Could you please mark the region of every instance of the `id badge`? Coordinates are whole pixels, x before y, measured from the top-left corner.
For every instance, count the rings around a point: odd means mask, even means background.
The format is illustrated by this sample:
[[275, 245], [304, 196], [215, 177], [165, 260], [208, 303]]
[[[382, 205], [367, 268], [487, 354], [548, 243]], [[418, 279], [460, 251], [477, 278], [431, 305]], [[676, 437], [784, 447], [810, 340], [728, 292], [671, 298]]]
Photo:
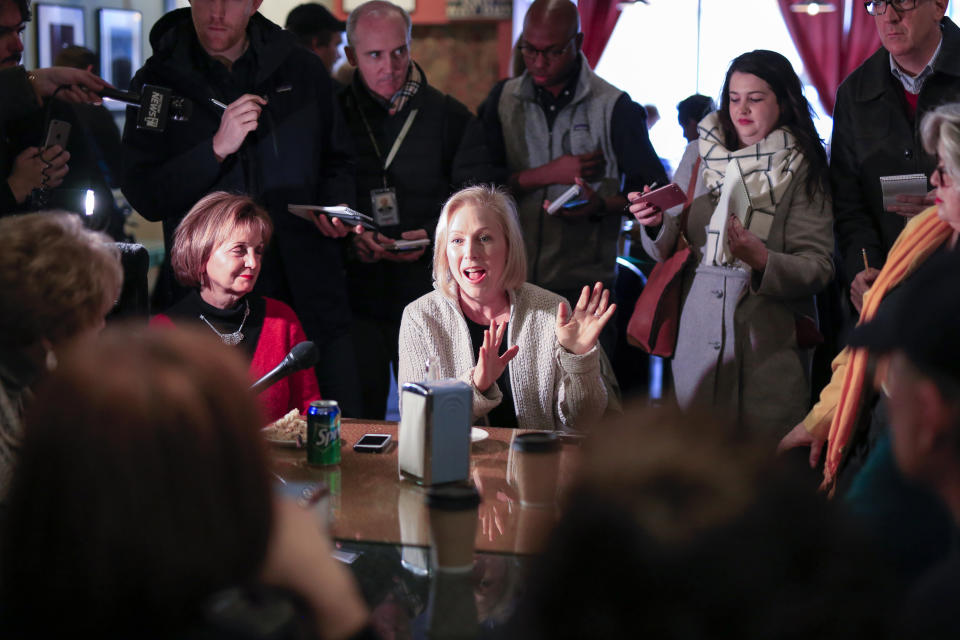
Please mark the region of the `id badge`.
[[382, 227], [392, 226], [399, 224], [399, 215], [398, 204], [395, 190], [392, 188], [384, 188], [371, 190], [371, 200], [374, 217], [378, 225]]

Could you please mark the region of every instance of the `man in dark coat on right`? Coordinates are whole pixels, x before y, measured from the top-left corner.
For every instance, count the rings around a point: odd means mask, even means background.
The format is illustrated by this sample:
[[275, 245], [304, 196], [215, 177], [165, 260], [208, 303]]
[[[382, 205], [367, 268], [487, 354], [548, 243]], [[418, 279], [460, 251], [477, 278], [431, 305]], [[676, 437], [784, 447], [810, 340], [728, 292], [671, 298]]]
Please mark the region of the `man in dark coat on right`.
[[[933, 204], [932, 196], [898, 196], [898, 204], [883, 208], [880, 177], [923, 173], [929, 178], [937, 160], [923, 151], [919, 129], [924, 113], [939, 105], [960, 100], [960, 29], [945, 16], [948, 0], [903, 0], [895, 3], [880, 1], [866, 3], [866, 10], [873, 15], [882, 46], [842, 83], [837, 93], [831, 149], [831, 178], [836, 232], [846, 278], [854, 307], [859, 312], [863, 294], [876, 278], [890, 248], [909, 218]], [[865, 268], [864, 249], [869, 267]]]

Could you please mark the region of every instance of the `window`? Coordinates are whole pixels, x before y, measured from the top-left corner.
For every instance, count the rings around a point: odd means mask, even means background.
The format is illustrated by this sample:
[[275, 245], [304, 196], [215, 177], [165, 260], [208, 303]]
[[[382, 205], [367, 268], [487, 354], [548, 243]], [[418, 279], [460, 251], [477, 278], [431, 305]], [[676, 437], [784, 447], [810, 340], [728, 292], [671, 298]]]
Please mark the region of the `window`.
[[[638, 104], [656, 104], [662, 118], [649, 132], [656, 152], [676, 168], [686, 144], [676, 118], [676, 106], [679, 101], [696, 92], [718, 99], [725, 74], [731, 60], [741, 53], [756, 49], [776, 50], [787, 57], [803, 81], [803, 65], [789, 35], [777, 3], [750, 0], [680, 0], [652, 0], [648, 6], [639, 3], [625, 7], [596, 70], [600, 76], [628, 93]], [[805, 83], [805, 95], [819, 118], [814, 121], [822, 138], [828, 141], [833, 121], [824, 114], [815, 88]], [[698, 51], [698, 3], [700, 12], [699, 47]]]

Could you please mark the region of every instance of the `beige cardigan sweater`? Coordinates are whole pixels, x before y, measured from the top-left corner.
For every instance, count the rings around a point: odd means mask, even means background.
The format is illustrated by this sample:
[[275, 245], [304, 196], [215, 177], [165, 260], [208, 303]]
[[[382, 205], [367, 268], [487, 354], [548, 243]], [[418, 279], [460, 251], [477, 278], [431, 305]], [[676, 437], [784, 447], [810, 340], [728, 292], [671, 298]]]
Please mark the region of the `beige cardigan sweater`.
[[[555, 317], [561, 297], [527, 282], [510, 293], [511, 312], [506, 341], [508, 346], [519, 345], [519, 353], [508, 365], [519, 428], [525, 429], [558, 430], [580, 430], [592, 428], [607, 408], [619, 409], [618, 387], [605, 355], [598, 345], [582, 356], [573, 354], [560, 347], [555, 334]], [[485, 416], [502, 401], [502, 393], [496, 383], [481, 394], [472, 383], [477, 350], [472, 343], [466, 321], [458, 303], [435, 290], [410, 303], [404, 311], [400, 326], [398, 385], [425, 380], [427, 358], [434, 358], [438, 378], [456, 378], [470, 385], [473, 390], [473, 424], [486, 424]]]

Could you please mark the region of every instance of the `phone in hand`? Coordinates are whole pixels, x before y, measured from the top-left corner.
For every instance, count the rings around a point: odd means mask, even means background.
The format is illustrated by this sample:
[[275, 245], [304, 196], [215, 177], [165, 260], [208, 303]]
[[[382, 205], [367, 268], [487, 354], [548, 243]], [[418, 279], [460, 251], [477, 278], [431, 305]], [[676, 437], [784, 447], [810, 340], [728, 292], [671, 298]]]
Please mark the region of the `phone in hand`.
[[369, 433], [363, 435], [353, 446], [354, 450], [360, 453], [381, 453], [388, 447], [392, 437], [390, 434], [375, 434]]
[[369, 230], [379, 231], [379, 227], [371, 217], [354, 210], [346, 206], [326, 206], [310, 205], [288, 204], [287, 209], [289, 212], [310, 222], [314, 222], [316, 214], [324, 214], [330, 217], [337, 217], [344, 223], [350, 226], [355, 226], [358, 224]]
[[664, 186], [646, 193], [641, 194], [635, 203], [646, 203], [657, 207], [662, 211], [664, 211], [678, 205], [686, 203], [686, 195], [682, 189], [675, 183], [671, 183]]
[[58, 145], [65, 150], [71, 129], [70, 123], [61, 120], [53, 119], [49, 123], [43, 148], [47, 148]]
[[556, 200], [552, 201], [547, 210], [548, 215], [555, 215], [558, 210], [566, 203], [580, 194], [581, 188], [577, 185], [573, 185], [559, 196]]
[[420, 238], [422, 239], [408, 240], [398, 240], [384, 247], [389, 251], [396, 252], [415, 251], [430, 245], [431, 241], [427, 238]]

